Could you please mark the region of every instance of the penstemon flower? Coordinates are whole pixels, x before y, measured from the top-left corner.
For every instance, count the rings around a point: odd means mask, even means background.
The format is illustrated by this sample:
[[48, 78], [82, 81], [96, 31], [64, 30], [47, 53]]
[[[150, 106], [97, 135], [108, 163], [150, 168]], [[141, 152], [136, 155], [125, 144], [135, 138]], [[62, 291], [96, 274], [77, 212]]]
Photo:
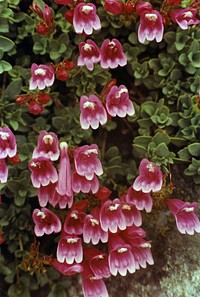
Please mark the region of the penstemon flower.
[[90, 39], [87, 39], [86, 42], [80, 42], [79, 47], [79, 52], [80, 54], [78, 58], [77, 64], [78, 66], [82, 66], [86, 65], [86, 66], [91, 72], [94, 68], [94, 64], [98, 63], [100, 61], [101, 57], [100, 50], [96, 43]]
[[5, 127], [1, 128], [0, 126], [0, 159], [5, 159], [3, 158], [9, 157], [11, 158], [15, 156], [17, 151], [16, 139], [13, 133], [8, 127]]
[[122, 1], [118, 0], [105, 0], [104, 7], [106, 10], [114, 15], [117, 15], [122, 13], [124, 9], [124, 3]]
[[196, 25], [200, 23], [200, 20], [196, 18], [197, 10], [195, 9], [186, 8], [182, 9], [178, 9], [171, 12], [170, 15], [171, 19], [173, 22], [178, 24], [182, 30], [187, 30], [189, 25]]
[[76, 33], [80, 34], [84, 32], [85, 33], [88, 35], [92, 34], [93, 30], [97, 30], [101, 29], [101, 25], [100, 20], [96, 13], [96, 6], [92, 3], [79, 3], [79, 4], [75, 6], [73, 20], [73, 25]]
[[53, 85], [55, 77], [53, 67], [44, 65], [43, 64], [39, 65], [33, 63], [31, 67], [31, 78], [29, 84], [29, 88], [30, 90], [34, 90], [37, 88], [40, 90], [42, 90]]

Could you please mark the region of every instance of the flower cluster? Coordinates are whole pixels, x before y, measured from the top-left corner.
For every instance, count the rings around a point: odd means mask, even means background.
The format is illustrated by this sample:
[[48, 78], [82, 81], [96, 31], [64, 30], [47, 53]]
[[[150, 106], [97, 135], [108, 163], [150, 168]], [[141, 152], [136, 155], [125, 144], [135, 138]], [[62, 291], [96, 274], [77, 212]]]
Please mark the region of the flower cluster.
[[36, 115], [40, 114], [44, 109], [44, 106], [49, 103], [49, 102], [51, 99], [50, 95], [48, 93], [42, 92], [35, 92], [37, 93], [23, 94], [19, 95], [16, 99], [16, 103], [28, 107], [29, 111], [29, 113]]
[[19, 159], [17, 153], [17, 147], [15, 135], [13, 133], [8, 127], [5, 127], [1, 128], [0, 126], [0, 183], [5, 183], [7, 182], [8, 174], [8, 167], [6, 163], [6, 157], [10, 162], [11, 163], [18, 163], [19, 161]]
[[47, 36], [54, 32], [55, 26], [51, 8], [46, 4], [44, 6], [43, 11], [40, 7], [37, 2], [33, 2], [31, 8], [34, 13], [40, 18], [40, 20], [39, 24], [37, 24], [36, 32], [41, 35], [47, 35]]
[[102, 125], [106, 124], [108, 116], [113, 117], [119, 116], [120, 117], [125, 117], [127, 114], [131, 116], [135, 114], [135, 110], [133, 104], [129, 98], [129, 94], [127, 88], [123, 85], [117, 86], [112, 84], [112, 87], [105, 92], [105, 88], [100, 94], [99, 98], [93, 94], [88, 97], [86, 96], [81, 96], [80, 103], [80, 112], [81, 110], [80, 118], [80, 122], [82, 129], [87, 129], [91, 126], [92, 129], [97, 129], [100, 123]]
[[95, 42], [90, 39], [87, 39], [86, 42], [81, 42], [79, 45], [79, 51], [80, 55], [79, 55], [77, 64], [78, 66], [82, 66], [86, 65], [86, 66], [90, 71], [94, 69], [94, 64], [100, 62], [101, 68], [106, 69], [110, 68], [113, 69], [118, 67], [119, 66], [125, 66], [127, 63], [127, 59], [123, 51], [123, 49], [121, 43], [115, 38], [111, 40], [107, 39], [104, 40], [100, 49], [98, 46]]

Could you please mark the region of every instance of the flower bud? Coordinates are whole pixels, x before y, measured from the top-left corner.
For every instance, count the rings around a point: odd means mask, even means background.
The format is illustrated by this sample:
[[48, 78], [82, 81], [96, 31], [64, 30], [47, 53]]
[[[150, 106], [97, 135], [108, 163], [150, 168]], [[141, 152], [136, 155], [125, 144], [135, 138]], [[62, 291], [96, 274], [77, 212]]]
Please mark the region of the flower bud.
[[45, 108], [34, 101], [31, 101], [29, 104], [29, 112], [32, 114], [37, 115], [41, 113], [44, 109]]

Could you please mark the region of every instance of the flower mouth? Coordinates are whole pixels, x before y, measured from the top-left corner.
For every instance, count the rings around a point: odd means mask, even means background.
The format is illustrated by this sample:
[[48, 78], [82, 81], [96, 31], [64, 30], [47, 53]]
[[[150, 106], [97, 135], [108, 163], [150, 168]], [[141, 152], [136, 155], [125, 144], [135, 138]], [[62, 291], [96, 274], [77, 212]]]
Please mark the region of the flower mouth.
[[0, 136], [2, 140], [7, 140], [9, 137], [10, 136], [9, 133], [4, 132], [0, 132]]
[[46, 144], [50, 144], [50, 146], [53, 142], [53, 137], [50, 135], [45, 135], [43, 138], [44, 143]]
[[93, 110], [94, 110], [95, 104], [93, 103], [94, 102], [86, 101], [83, 105], [84, 110], [85, 108], [89, 108]]
[[146, 15], [145, 13], [145, 17], [150, 21], [155, 22], [157, 19], [158, 18], [156, 14], [147, 13]]
[[93, 7], [88, 5], [84, 5], [81, 10], [83, 10], [81, 11], [87, 14], [89, 14], [93, 9]]
[[186, 212], [193, 212], [194, 211], [194, 207], [185, 207], [183, 210]]
[[128, 90], [125, 88], [120, 89], [117, 93], [116, 92], [115, 98], [120, 98], [123, 93], [128, 93]]
[[155, 169], [152, 163], [149, 163], [146, 167], [149, 171], [150, 172], [154, 172], [155, 170]]
[[46, 75], [46, 71], [44, 69], [40, 68], [39, 68], [35, 70], [34, 73], [35, 75], [39, 75], [44, 76]]
[[93, 153], [98, 155], [97, 149], [90, 149], [85, 152], [84, 153], [84, 154], [89, 156], [89, 155]]
[[128, 249], [123, 247], [123, 248], [118, 249], [117, 252], [120, 253], [125, 253]]
[[84, 50], [87, 51], [91, 51], [92, 47], [90, 44], [86, 43], [83, 47]]
[[192, 18], [193, 16], [192, 12], [190, 11], [186, 11], [188, 12], [183, 13], [183, 17], [185, 17]]
[[40, 211], [38, 211], [37, 214], [37, 216], [39, 216], [43, 219], [45, 219], [46, 215], [44, 212]]
[[116, 203], [115, 205], [111, 205], [108, 209], [111, 211], [114, 211], [118, 209], [120, 205], [121, 204]]

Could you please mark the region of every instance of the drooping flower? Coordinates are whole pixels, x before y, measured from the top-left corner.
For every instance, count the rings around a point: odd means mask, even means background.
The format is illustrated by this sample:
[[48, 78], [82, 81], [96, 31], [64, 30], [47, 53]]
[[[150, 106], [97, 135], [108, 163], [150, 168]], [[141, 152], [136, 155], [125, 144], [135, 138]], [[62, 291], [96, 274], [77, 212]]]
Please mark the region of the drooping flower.
[[75, 193], [79, 193], [81, 190], [84, 193], [89, 193], [91, 190], [94, 195], [98, 190], [99, 188], [99, 181], [96, 175], [95, 174], [92, 180], [87, 180], [85, 176], [81, 176], [74, 172], [73, 177], [73, 181], [72, 186], [73, 190]]
[[92, 3], [79, 3], [79, 4], [75, 6], [74, 12], [73, 23], [74, 28], [76, 33], [80, 34], [84, 32], [88, 35], [92, 34], [93, 30], [97, 30], [101, 29], [101, 25], [100, 20], [96, 13], [96, 6]]
[[84, 95], [85, 96], [81, 96], [80, 103], [80, 109], [81, 113], [80, 116], [80, 120], [81, 128], [84, 129], [88, 129], [91, 125], [91, 128], [96, 129], [99, 127], [99, 124], [104, 125], [107, 121], [107, 116], [106, 111], [102, 104], [100, 100], [97, 96], [92, 94], [88, 97]]
[[34, 63], [33, 63], [31, 67], [31, 77], [29, 85], [29, 89], [31, 90], [35, 90], [37, 87], [40, 91], [41, 90], [45, 89], [45, 87], [49, 87], [53, 85], [55, 77], [53, 68], [51, 66], [47, 66], [42, 64], [38, 65]]
[[121, 43], [116, 39], [115, 38], [110, 41], [109, 39], [105, 39], [102, 44], [101, 49], [101, 58], [100, 63], [102, 68], [105, 69], [109, 68], [110, 67], [112, 69], [116, 68], [119, 66], [125, 66], [127, 63], [127, 59], [122, 47]]
[[81, 147], [76, 148], [74, 151], [74, 163], [76, 171], [79, 175], [87, 177], [86, 178], [86, 179], [91, 180], [93, 179], [95, 174], [99, 176], [103, 173], [103, 169], [100, 161], [98, 157], [98, 147], [95, 143], [90, 145], [85, 145]]
[[135, 114], [135, 110], [133, 104], [129, 98], [128, 90], [127, 89], [124, 85], [120, 85], [119, 87], [115, 86], [112, 87], [107, 95], [106, 100], [106, 108], [109, 114], [113, 117], [114, 117], [117, 115], [120, 117], [125, 117], [126, 115], [127, 114], [131, 116]]
[[11, 158], [15, 156], [17, 152], [17, 148], [15, 135], [13, 133], [8, 127], [5, 127], [1, 128], [0, 126], [0, 159], [6, 159], [4, 158], [9, 157]]
[[50, 234], [54, 232], [57, 233], [61, 231], [61, 222], [59, 218], [51, 211], [46, 208], [41, 208], [41, 210], [37, 209], [34, 209], [32, 217], [35, 224], [34, 231], [37, 237], [38, 236], [42, 236], [45, 234], [49, 235]]
[[137, 191], [141, 191], [145, 193], [149, 193], [150, 191], [157, 192], [161, 190], [162, 186], [162, 173], [158, 166], [152, 162], [151, 162], [147, 159], [143, 159], [140, 164], [139, 169], [139, 175], [135, 180], [133, 184], [133, 189]]
[[41, 207], [45, 207], [50, 200], [51, 200], [53, 196], [54, 198], [55, 192], [55, 183], [51, 183], [51, 182], [46, 186], [42, 186], [42, 185], [37, 189], [38, 201]]
[[182, 30], [187, 30], [189, 25], [196, 25], [200, 23], [200, 20], [196, 18], [197, 10], [195, 9], [191, 9], [187, 7], [187, 8], [182, 9], [178, 9], [173, 11], [170, 13], [170, 17], [173, 22], [178, 24]]
[[166, 202], [169, 209], [174, 216], [175, 216], [176, 222], [177, 227], [180, 233], [185, 234], [193, 235], [195, 231], [199, 233], [200, 233], [200, 222], [197, 216], [194, 212], [197, 208], [199, 203], [195, 202], [185, 202], [178, 199], [167, 199]]
[[161, 41], [163, 37], [164, 27], [163, 20], [161, 15], [158, 11], [154, 10], [148, 11], [144, 10], [144, 11], [140, 16], [140, 24], [138, 30], [138, 38], [139, 42], [144, 43], [146, 39], [147, 40], [151, 41], [155, 39], [156, 39], [157, 43]]
[[86, 247], [88, 248], [84, 248], [84, 258], [87, 263], [89, 263], [89, 267], [92, 271], [94, 273], [95, 277], [100, 279], [104, 277], [107, 278], [111, 276], [108, 263], [108, 255], [104, 253], [98, 249], [93, 247]]
[[58, 176], [57, 172], [55, 168], [50, 160], [44, 157], [40, 157], [38, 158], [34, 158], [30, 160], [28, 166], [31, 172], [31, 179], [32, 183], [35, 188], [40, 188], [40, 186], [46, 186], [50, 184], [48, 183], [53, 183], [57, 182], [58, 178]]
[[118, 0], [105, 0], [104, 7], [107, 11], [115, 15], [121, 14], [123, 12], [124, 8], [124, 3], [122, 1]]
[[[60, 195], [55, 188], [54, 196], [53, 194], [49, 199], [49, 203], [54, 207], [58, 204], [60, 209], [65, 209], [68, 205], [68, 208], [71, 208], [73, 204], [73, 194], [72, 196], [64, 195]], [[56, 189], [56, 184], [55, 187]]]
[[137, 226], [141, 226], [142, 222], [142, 217], [140, 211], [136, 208], [134, 204], [123, 201], [121, 201], [122, 208], [122, 212], [124, 215], [126, 223], [126, 226], [132, 226], [134, 223]]
[[100, 50], [96, 43], [90, 39], [87, 39], [86, 42], [80, 42], [79, 45], [79, 52], [80, 54], [78, 58], [77, 64], [78, 66], [82, 66], [86, 65], [87, 69], [92, 71], [94, 67], [94, 64], [98, 63], [100, 61], [101, 57]]
[[81, 238], [75, 235], [66, 235], [59, 240], [57, 250], [57, 260], [62, 263], [66, 261], [67, 264], [71, 264], [75, 262], [77, 263], [81, 263], [83, 259], [83, 251]]
[[33, 158], [44, 157], [50, 159], [51, 161], [55, 161], [58, 160], [60, 153], [58, 143], [58, 139], [56, 134], [52, 132], [48, 132], [44, 130], [42, 130], [39, 135], [37, 145], [33, 152]]
[[84, 212], [80, 212], [76, 210], [73, 210], [67, 217], [65, 221], [63, 226], [64, 230], [67, 234], [72, 234], [81, 235], [83, 232], [83, 227], [84, 219], [86, 214]]
[[5, 183], [7, 182], [8, 174], [8, 168], [6, 164], [5, 159], [0, 159], [0, 183]]
[[121, 201], [117, 198], [112, 201], [110, 200], [105, 201], [101, 207], [100, 214], [100, 221], [102, 229], [107, 232], [108, 230], [113, 233], [116, 233], [118, 229], [122, 230], [126, 229], [126, 221], [124, 215], [122, 211]]
[[138, 191], [134, 190], [132, 186], [128, 189], [128, 191], [126, 197], [126, 201], [135, 205], [138, 210], [142, 210], [145, 209], [147, 213], [151, 212], [153, 203], [150, 193], [143, 193], [142, 191]]

